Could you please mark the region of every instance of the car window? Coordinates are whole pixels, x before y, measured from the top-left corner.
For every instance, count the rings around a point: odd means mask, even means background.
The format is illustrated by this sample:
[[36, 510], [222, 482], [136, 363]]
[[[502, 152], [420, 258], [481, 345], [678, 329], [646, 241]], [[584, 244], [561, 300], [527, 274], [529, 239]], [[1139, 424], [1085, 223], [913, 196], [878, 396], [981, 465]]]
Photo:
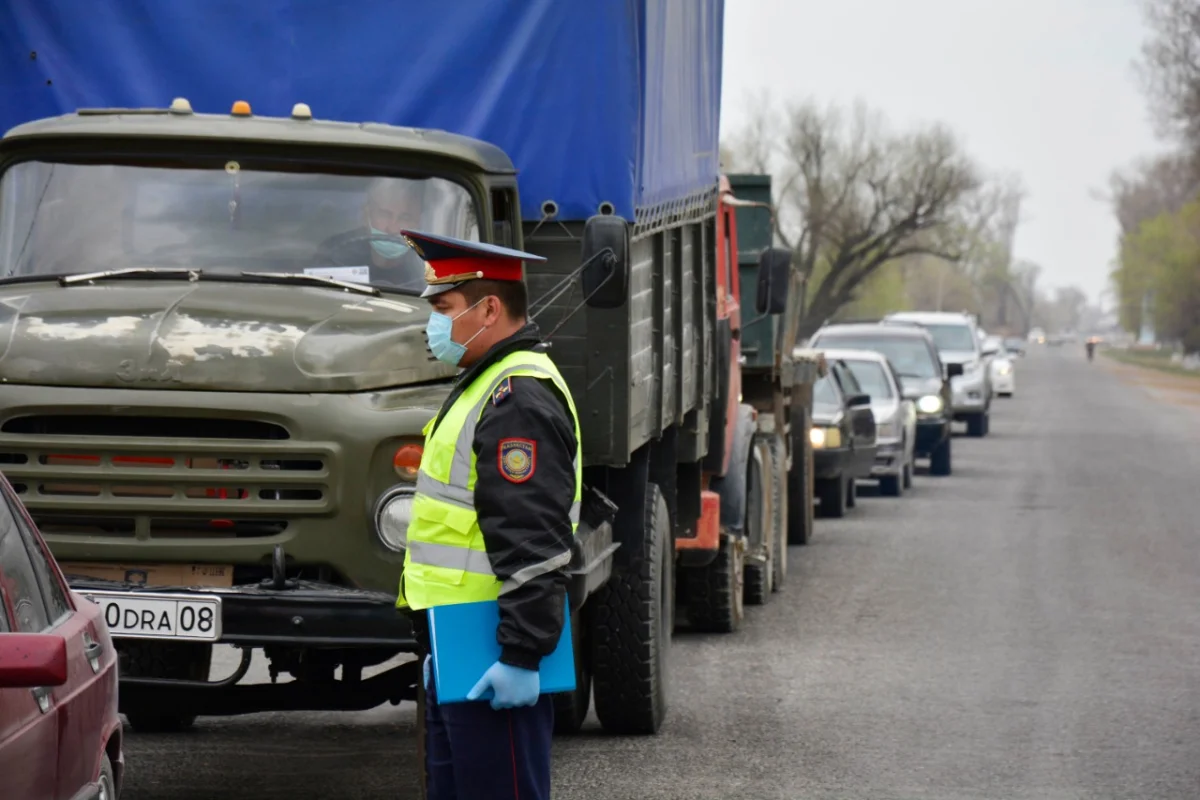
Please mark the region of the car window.
[[837, 365], [837, 375], [844, 394], [848, 396], [852, 396], [864, 393], [852, 370], [841, 365]]
[[38, 583], [33, 565], [22, 538], [5, 503], [0, 503], [0, 585], [13, 614], [16, 631], [24, 633], [39, 633], [49, 629], [51, 622]]
[[964, 324], [929, 324], [923, 326], [929, 331], [939, 351], [974, 351], [978, 343], [976, 337], [969, 326]]
[[813, 395], [814, 406], [835, 409], [841, 408], [841, 401], [834, 386], [832, 380], [831, 373], [827, 373], [814, 384]]
[[860, 393], [869, 394], [873, 400], [891, 399], [894, 395], [892, 387], [883, 365], [877, 361], [855, 360], [847, 360], [847, 364], [858, 384], [862, 387]]
[[13, 499], [7, 498], [8, 509], [29, 555], [45, 604], [50, 624], [54, 625], [73, 610], [59, 580], [52, 562], [29, 526], [20, 510], [13, 508]]
[[924, 378], [941, 377], [940, 365], [923, 337], [862, 334], [826, 334], [815, 338], [812, 346], [817, 346], [818, 340], [820, 348], [831, 348], [862, 349], [881, 353], [890, 359], [898, 374], [909, 377]]

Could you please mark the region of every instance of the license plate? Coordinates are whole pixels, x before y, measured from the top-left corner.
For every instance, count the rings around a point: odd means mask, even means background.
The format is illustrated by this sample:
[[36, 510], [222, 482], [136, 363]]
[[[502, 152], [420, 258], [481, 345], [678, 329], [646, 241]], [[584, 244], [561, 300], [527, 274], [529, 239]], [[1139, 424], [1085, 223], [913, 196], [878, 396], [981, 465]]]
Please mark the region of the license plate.
[[221, 598], [217, 596], [93, 591], [85, 591], [79, 593], [99, 605], [111, 634], [117, 638], [190, 640], [197, 641], [217, 641], [221, 635]]

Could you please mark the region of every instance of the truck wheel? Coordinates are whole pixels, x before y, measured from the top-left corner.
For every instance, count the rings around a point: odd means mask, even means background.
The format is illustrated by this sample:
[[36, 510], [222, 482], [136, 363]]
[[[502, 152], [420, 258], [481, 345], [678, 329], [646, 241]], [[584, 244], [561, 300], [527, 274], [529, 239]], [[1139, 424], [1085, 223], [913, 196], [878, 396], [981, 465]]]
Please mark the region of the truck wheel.
[[593, 614], [592, 649], [594, 705], [597, 716], [606, 732], [617, 734], [657, 733], [667, 711], [667, 669], [674, 615], [674, 546], [668, 508], [659, 486], [649, 482], [646, 491], [643, 545], [642, 552], [634, 555], [630, 564], [618, 572], [596, 593]]
[[847, 483], [845, 478], [839, 477], [824, 479], [817, 482], [816, 487], [820, 502], [819, 510], [822, 517], [829, 518], [840, 518], [845, 516], [847, 508], [847, 498], [846, 493]]
[[951, 474], [952, 467], [951, 460], [951, 444], [952, 440], [949, 436], [931, 453], [931, 459], [930, 474], [937, 476], [947, 476]]
[[792, 468], [787, 474], [787, 545], [805, 545], [812, 539], [813, 523], [813, 504], [811, 446], [808, 437], [808, 411], [798, 404], [793, 406], [791, 422]]
[[[773, 527], [767, 487], [763, 473], [764, 464], [769, 462], [769, 456], [762, 462], [755, 458], [753, 449], [747, 463], [747, 486], [745, 532], [747, 543], [764, 542], [769, 549]], [[772, 591], [773, 578], [772, 565], [768, 563], [746, 563], [744, 570], [744, 603], [751, 605], [764, 605]]]
[[852, 476], [847, 479], [846, 490], [846, 507], [850, 509], [857, 507], [857, 480]]
[[[203, 643], [135, 640], [123, 640], [119, 649], [121, 674], [127, 676], [208, 681], [212, 655], [212, 645]], [[172, 713], [169, 708], [155, 711], [137, 710], [124, 713], [131, 727], [139, 733], [170, 733], [188, 730], [194, 723], [198, 715]]]
[[772, 458], [772, 494], [773, 525], [771, 543], [772, 591], [777, 592], [782, 589], [787, 573], [787, 546], [789, 515], [788, 482], [789, 478], [786, 467], [786, 447], [783, 438], [777, 434], [772, 434], [769, 442]]
[[687, 583], [688, 617], [693, 629], [702, 632], [728, 633], [737, 630], [744, 617], [744, 539], [722, 532], [716, 559], [705, 567], [686, 570], [684, 574]]
[[560, 735], [572, 735], [579, 731], [587, 717], [591, 698], [591, 676], [588, 664], [588, 650], [584, 635], [586, 630], [583, 620], [585, 609], [581, 608], [578, 613], [572, 613], [571, 623], [576, 675], [576, 687], [574, 691], [554, 694], [552, 698], [554, 709], [554, 733]]

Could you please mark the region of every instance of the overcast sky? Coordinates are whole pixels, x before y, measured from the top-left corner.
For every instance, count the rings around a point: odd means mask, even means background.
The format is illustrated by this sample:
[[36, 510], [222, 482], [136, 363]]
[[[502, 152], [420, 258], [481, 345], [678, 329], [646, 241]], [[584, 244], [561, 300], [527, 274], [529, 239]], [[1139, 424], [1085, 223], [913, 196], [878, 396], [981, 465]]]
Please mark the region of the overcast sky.
[[954, 128], [984, 168], [1018, 171], [1029, 191], [1016, 241], [1016, 256], [1042, 264], [1044, 285], [1078, 284], [1094, 301], [1105, 287], [1118, 231], [1107, 205], [1089, 197], [1089, 189], [1104, 189], [1110, 170], [1159, 149], [1131, 68], [1145, 33], [1134, 0], [726, 0], [722, 114], [722, 137], [736, 130], [746, 116], [748, 95], [765, 86], [776, 99], [812, 97], [849, 103], [858, 97], [884, 111], [893, 125], [942, 120]]

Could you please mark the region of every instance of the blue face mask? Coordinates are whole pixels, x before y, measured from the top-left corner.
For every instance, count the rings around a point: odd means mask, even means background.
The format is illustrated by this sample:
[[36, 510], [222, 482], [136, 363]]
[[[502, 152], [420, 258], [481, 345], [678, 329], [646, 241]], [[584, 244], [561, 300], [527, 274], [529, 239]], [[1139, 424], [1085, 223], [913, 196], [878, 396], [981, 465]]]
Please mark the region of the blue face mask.
[[[410, 248], [402, 242], [387, 241], [381, 240], [372, 240], [371, 245], [376, 254], [382, 258], [388, 260], [396, 260], [402, 257]], [[375, 236], [386, 236], [391, 235], [372, 226], [370, 228], [371, 234]]]
[[439, 312], [432, 312], [426, 328], [426, 332], [430, 351], [438, 360], [456, 367], [466, 352], [466, 346], [487, 328], [483, 327], [464, 343], [457, 343], [452, 340], [452, 328], [454, 321], [470, 311], [482, 301], [482, 299], [453, 318]]

